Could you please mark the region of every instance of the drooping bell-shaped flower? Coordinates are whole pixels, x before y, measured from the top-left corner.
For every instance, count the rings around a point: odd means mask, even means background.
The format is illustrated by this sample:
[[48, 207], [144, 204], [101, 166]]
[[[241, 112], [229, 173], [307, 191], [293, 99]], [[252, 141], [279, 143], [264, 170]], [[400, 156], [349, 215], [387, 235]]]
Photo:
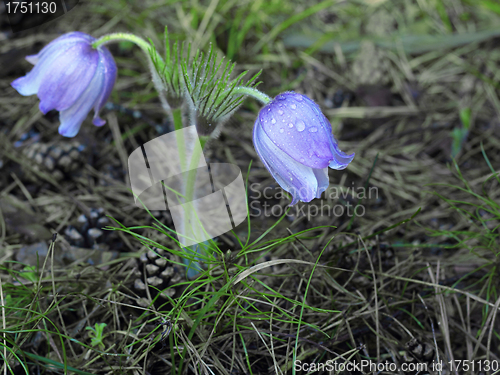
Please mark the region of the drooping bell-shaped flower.
[[293, 195], [292, 206], [299, 201], [308, 202], [315, 198], [319, 198], [329, 186], [328, 167], [338, 170], [345, 169], [354, 157], [354, 153], [349, 156], [340, 150], [336, 141], [332, 134], [331, 124], [321, 111], [318, 105], [306, 96], [293, 92], [286, 92], [279, 95], [265, 106], [260, 111], [253, 130], [253, 140], [256, 151], [266, 167], [282, 188]]
[[82, 123], [93, 108], [94, 112], [93, 124], [97, 126], [105, 125], [105, 121], [98, 116], [98, 112], [104, 105], [110, 95], [116, 79], [117, 68], [111, 53], [102, 45], [94, 49], [91, 44], [97, 39], [80, 32], [71, 32], [55, 39], [41, 50], [37, 55], [27, 56], [26, 59], [36, 66], [25, 76], [17, 79], [10, 84], [22, 95], [27, 96], [36, 94], [40, 100], [39, 108], [44, 114], [53, 109], [58, 110], [60, 122], [59, 133], [65, 137], [74, 137], [78, 132]]

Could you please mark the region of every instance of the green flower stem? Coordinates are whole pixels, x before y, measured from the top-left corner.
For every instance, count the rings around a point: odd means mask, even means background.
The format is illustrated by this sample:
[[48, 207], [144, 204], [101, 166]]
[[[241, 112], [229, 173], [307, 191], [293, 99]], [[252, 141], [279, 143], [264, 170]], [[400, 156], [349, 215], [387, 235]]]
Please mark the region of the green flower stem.
[[[188, 172], [186, 178], [183, 190], [184, 198], [185, 198], [184, 202], [193, 202], [195, 185], [197, 173], [197, 165], [198, 167], [200, 157], [203, 157], [203, 151], [209, 137], [200, 137], [199, 139], [201, 146], [200, 148], [195, 148], [189, 164]], [[238, 94], [253, 97], [265, 105], [273, 100], [268, 96], [255, 88], [239, 86], [240, 87], [235, 87], [231, 94], [235, 95]], [[189, 278], [202, 271], [202, 269], [198, 261], [193, 261], [190, 263], [185, 258], [185, 262], [188, 266], [187, 273]], [[180, 109], [173, 110], [173, 116], [175, 129], [178, 130], [182, 127], [182, 121]], [[190, 222], [192, 223], [197, 220], [197, 215], [195, 210], [192, 212], [185, 212], [184, 224], [185, 228]], [[189, 247], [194, 252], [202, 255], [206, 255], [200, 246], [203, 244], [197, 244]], [[181, 162], [184, 166], [186, 162], [182, 157]], [[179, 139], [178, 142], [184, 143], [184, 139]], [[194, 259], [200, 259], [198, 256]], [[182, 150], [185, 150], [184, 145]]]
[[[183, 170], [188, 170], [182, 185], [182, 191], [178, 193], [184, 198], [183, 202], [193, 202], [194, 190], [197, 173], [197, 168], [200, 158], [203, 157], [203, 150], [207, 140], [206, 137], [199, 137], [201, 148], [195, 147], [190, 160], [186, 160], [187, 150], [186, 152], [187, 145], [182, 131], [176, 133], [177, 143], [179, 152], [180, 162]], [[188, 278], [195, 276], [198, 273], [202, 271], [202, 268], [198, 261], [194, 260], [189, 260], [185, 258], [184, 263], [188, 266], [187, 270]], [[172, 109], [172, 114], [175, 130], [180, 130], [184, 127], [182, 119], [182, 112], [180, 108]], [[197, 219], [197, 211], [186, 208], [184, 214], [184, 229], [186, 229], [190, 222], [195, 222]], [[189, 246], [189, 248], [194, 252], [200, 253], [200, 244]], [[183, 240], [179, 237], [179, 241], [182, 245]]]
[[[193, 198], [194, 194], [194, 185], [196, 178], [196, 168], [198, 164], [199, 160], [202, 155], [199, 151], [203, 152], [204, 147], [207, 141], [207, 137], [199, 137], [201, 147], [200, 149], [196, 148], [195, 149], [187, 169], [189, 170], [186, 182], [186, 190], [184, 195], [186, 199], [186, 202], [190, 202]], [[182, 115], [180, 107], [172, 110], [174, 125], [176, 131], [181, 129], [184, 127], [182, 121]], [[186, 164], [186, 160], [184, 158], [186, 154], [185, 143], [183, 136], [181, 139], [178, 139], [178, 150], [179, 148], [181, 166], [185, 169]], [[182, 132], [178, 132], [177, 135], [178, 136], [182, 134]]]
[[186, 192], [185, 191], [186, 202], [192, 201], [194, 196], [194, 188], [196, 179], [197, 169], [200, 157], [202, 157], [203, 151], [203, 147], [199, 148], [195, 148], [190, 162], [188, 175], [187, 179]]
[[[186, 147], [185, 142], [182, 131], [176, 132], [177, 140], [177, 144], [179, 152], [180, 163], [183, 170], [186, 168], [186, 162], [185, 158], [186, 154], [185, 147]], [[180, 108], [176, 108], [172, 110], [172, 115], [175, 131], [183, 129], [182, 117], [182, 113]]]
[[[103, 45], [114, 42], [121, 41], [127, 41], [132, 42], [138, 46], [146, 53], [149, 55], [149, 53], [152, 49], [151, 45], [143, 39], [133, 34], [127, 33], [114, 33], [105, 35], [95, 41], [92, 45], [93, 49]], [[159, 59], [163, 60], [159, 54], [155, 51], [154, 51]]]
[[[205, 143], [205, 139], [200, 139], [201, 147], [195, 147], [189, 163], [187, 176], [184, 187], [184, 195], [185, 199], [184, 202], [193, 202], [195, 185], [197, 174], [197, 168], [200, 158], [204, 156], [203, 151]], [[188, 278], [191, 278], [203, 270], [199, 263], [200, 257], [195, 257], [196, 260], [191, 261], [185, 258], [185, 264], [188, 266], [187, 271]], [[184, 220], [184, 229], [186, 229], [188, 225], [195, 225], [189, 223], [195, 223], [198, 219], [197, 213], [194, 207], [186, 208]], [[206, 255], [200, 246], [202, 244], [197, 244], [188, 247], [195, 253], [193, 255], [197, 253], [201, 255]]]
[[260, 91], [254, 88], [249, 87], [237, 86], [239, 87], [235, 87], [232, 93], [235, 94], [241, 94], [252, 97], [260, 101], [261, 103], [265, 105], [269, 103], [269, 102], [273, 99]]
[[173, 117], [174, 125], [175, 130], [179, 130], [183, 128], [182, 115], [181, 109], [180, 107], [172, 109], [172, 113]]

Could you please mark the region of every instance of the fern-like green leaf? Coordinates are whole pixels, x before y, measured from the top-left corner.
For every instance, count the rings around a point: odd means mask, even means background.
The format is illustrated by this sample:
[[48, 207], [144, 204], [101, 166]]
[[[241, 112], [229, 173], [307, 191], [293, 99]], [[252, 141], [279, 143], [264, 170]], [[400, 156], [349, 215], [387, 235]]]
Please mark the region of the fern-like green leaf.
[[[233, 80], [231, 76], [237, 64], [227, 61], [223, 58], [219, 59], [216, 49], [211, 45], [207, 53], [198, 50], [192, 55], [192, 47], [190, 43], [182, 43], [180, 47], [177, 40], [171, 46], [167, 26], [165, 32], [165, 61], [156, 58], [155, 54], [151, 53], [152, 62], [162, 82], [167, 94], [167, 100], [187, 100], [195, 113], [197, 119], [202, 119], [209, 125], [229, 116], [243, 103], [244, 94], [234, 92], [236, 87], [257, 87], [256, 80], [260, 73], [255, 74], [250, 80], [244, 82], [247, 71], [242, 72]], [[150, 41], [152, 48], [155, 48], [152, 42]]]

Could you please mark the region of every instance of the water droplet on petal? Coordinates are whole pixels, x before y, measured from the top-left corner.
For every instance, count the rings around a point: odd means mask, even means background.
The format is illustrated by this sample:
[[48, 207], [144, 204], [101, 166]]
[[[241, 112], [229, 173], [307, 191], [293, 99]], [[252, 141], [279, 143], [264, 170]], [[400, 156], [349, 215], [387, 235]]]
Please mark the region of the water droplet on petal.
[[302, 163], [306, 160], [303, 158], [301, 158], [300, 161]]
[[273, 124], [277, 123], [276, 122], [276, 121], [273, 117], [271, 120], [272, 125]]
[[293, 127], [293, 123], [289, 123], [288, 125], [291, 129]]
[[293, 179], [294, 178], [290, 177], [290, 181], [293, 181]]
[[282, 128], [280, 128], [279, 132], [282, 133], [284, 132], [284, 129]]
[[302, 132], [305, 128], [305, 124], [302, 120], [298, 120], [296, 124], [296, 127], [299, 132]]
[[283, 110], [279, 109], [278, 112], [280, 115], [283, 115], [284, 111], [283, 113]]
[[298, 101], [302, 101], [303, 99], [302, 95], [299, 94], [294, 98]]
[[295, 110], [297, 107], [295, 104], [291, 104], [290, 107]]
[[309, 130], [309, 132], [314, 133], [318, 131], [317, 127], [311, 127]]

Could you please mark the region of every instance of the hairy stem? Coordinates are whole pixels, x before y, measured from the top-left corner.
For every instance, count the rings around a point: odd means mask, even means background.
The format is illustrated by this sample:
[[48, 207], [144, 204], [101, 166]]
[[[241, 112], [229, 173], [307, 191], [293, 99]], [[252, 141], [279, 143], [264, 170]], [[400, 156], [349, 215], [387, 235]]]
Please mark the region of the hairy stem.
[[[150, 50], [152, 49], [150, 44], [143, 39], [133, 34], [127, 33], [114, 33], [108, 34], [103, 36], [95, 41], [92, 45], [93, 48], [97, 48], [100, 46], [114, 42], [121, 41], [128, 41], [132, 42], [141, 48], [145, 52], [149, 54]], [[157, 56], [161, 59], [161, 56]]]
[[252, 97], [258, 100], [263, 104], [266, 105], [273, 99], [260, 91], [254, 88], [248, 87], [239, 86], [234, 88], [233, 93], [234, 94], [241, 94]]

